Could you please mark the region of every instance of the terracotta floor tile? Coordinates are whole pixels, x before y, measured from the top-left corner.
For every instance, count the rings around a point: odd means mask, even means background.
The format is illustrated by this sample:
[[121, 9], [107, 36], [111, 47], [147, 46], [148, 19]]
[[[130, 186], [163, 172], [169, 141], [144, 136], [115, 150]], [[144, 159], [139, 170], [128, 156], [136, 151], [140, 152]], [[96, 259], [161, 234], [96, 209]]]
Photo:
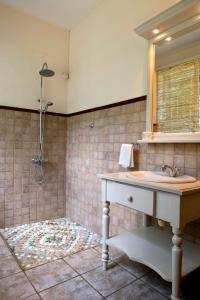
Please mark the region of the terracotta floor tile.
[[98, 300], [103, 298], [84, 280], [80, 277], [75, 278], [68, 281], [58, 285], [42, 292], [40, 294], [43, 300], [94, 300]]
[[100, 267], [82, 275], [89, 283], [105, 297], [123, 287], [136, 279], [136, 277], [132, 275], [118, 265], [111, 263], [108, 270], [103, 272], [102, 267]]
[[121, 266], [134, 275], [139, 278], [148, 272], [150, 272], [150, 269], [144, 265], [140, 263], [138, 263], [129, 259], [126, 255], [123, 256], [115, 260], [115, 262], [116, 262]]
[[4, 245], [4, 241], [3, 240], [0, 235], [0, 246]]
[[12, 254], [11, 253], [8, 247], [6, 247], [8, 246], [4, 244], [4, 241], [0, 246], [0, 257], [1, 255], [6, 256], [4, 255], [8, 256]]
[[164, 295], [168, 297], [170, 297], [171, 293], [171, 283], [168, 282], [163, 279], [155, 272], [151, 270], [150, 272], [145, 275], [145, 276], [141, 278], [141, 280], [146, 282], [147, 283], [159, 292]]
[[[110, 260], [114, 260], [124, 255], [124, 253], [118, 249], [113, 247], [109, 247], [109, 256]], [[98, 251], [101, 255], [102, 251], [102, 246], [97, 246], [99, 247], [95, 247], [94, 250]]]
[[7, 256], [1, 255], [0, 258], [0, 278], [4, 277], [20, 272], [21, 270], [15, 260], [12, 255]]
[[25, 275], [21, 272], [20, 273], [4, 278], [0, 279], [0, 299], [3, 300], [14, 300], [25, 299], [29, 296], [34, 294], [35, 292], [33, 288], [27, 279]]
[[67, 265], [67, 263], [60, 259], [34, 268], [29, 270], [25, 272], [37, 291], [41, 291], [64, 281], [72, 278], [76, 276], [77, 276], [77, 274], [71, 267]]
[[89, 271], [101, 265], [101, 257], [100, 253], [97, 252], [92, 249], [88, 249], [88, 250], [83, 251], [70, 256], [64, 258], [65, 261], [73, 268], [79, 273], [81, 274]]
[[152, 300], [166, 300], [166, 298], [164, 297], [156, 291], [146, 284], [140, 280], [138, 280], [125, 287], [108, 297], [107, 300]]
[[41, 300], [41, 298], [36, 294], [33, 295], [25, 299], [26, 300]]

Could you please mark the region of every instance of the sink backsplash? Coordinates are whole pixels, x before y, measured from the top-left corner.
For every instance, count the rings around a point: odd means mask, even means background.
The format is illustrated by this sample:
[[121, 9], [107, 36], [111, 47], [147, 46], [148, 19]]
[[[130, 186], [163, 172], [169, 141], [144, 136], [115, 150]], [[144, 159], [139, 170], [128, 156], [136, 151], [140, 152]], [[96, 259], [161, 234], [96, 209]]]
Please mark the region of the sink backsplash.
[[[67, 180], [66, 189], [67, 200], [66, 207], [67, 215], [74, 220], [78, 221], [88, 227], [97, 232], [101, 232], [101, 218], [102, 214], [101, 191], [100, 181], [96, 176], [97, 173], [111, 172], [125, 170], [118, 166], [119, 152], [121, 143], [133, 143], [141, 138], [141, 134], [145, 129], [146, 101], [143, 101], [134, 103], [71, 117], [67, 119], [67, 143], [66, 176]], [[150, 144], [148, 145], [140, 145], [138, 150], [135, 154], [135, 170], [160, 170], [162, 163], [170, 165], [174, 164], [181, 169], [183, 173], [194, 176], [200, 176], [200, 145], [194, 144]], [[141, 224], [142, 220], [141, 215], [126, 208], [112, 205], [111, 224], [111, 232], [116, 233], [133, 228]], [[186, 229], [187, 237], [200, 242], [200, 221], [188, 225]], [[94, 125], [93, 129], [88, 126], [92, 121]]]

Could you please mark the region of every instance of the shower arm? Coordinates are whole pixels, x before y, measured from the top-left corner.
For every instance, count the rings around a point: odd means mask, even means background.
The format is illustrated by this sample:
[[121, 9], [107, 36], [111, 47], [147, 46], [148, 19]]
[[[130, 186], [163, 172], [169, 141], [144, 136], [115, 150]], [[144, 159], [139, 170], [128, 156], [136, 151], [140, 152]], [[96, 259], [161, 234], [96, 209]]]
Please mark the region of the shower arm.
[[[48, 67], [48, 66], [46, 62], [44, 63], [43, 64], [42, 68], [40, 72], [43, 73], [43, 72], [46, 68], [47, 71]], [[43, 77], [41, 74], [41, 89], [42, 91], [43, 83]], [[42, 92], [41, 91], [41, 93], [42, 93]], [[41, 96], [42, 98], [42, 95]]]

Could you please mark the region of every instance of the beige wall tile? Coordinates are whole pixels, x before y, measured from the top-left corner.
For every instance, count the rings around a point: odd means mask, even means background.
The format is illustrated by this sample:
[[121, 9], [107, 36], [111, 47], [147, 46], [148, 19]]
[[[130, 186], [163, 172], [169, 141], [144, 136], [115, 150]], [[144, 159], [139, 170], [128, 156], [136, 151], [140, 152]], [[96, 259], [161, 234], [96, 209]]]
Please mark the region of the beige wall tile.
[[[136, 103], [84, 114], [68, 118], [53, 116], [47, 116], [46, 131], [46, 151], [49, 161], [45, 168], [46, 174], [46, 182], [41, 185], [35, 181], [35, 167], [31, 162], [31, 157], [37, 154], [38, 148], [39, 118], [38, 114], [5, 110], [0, 110], [0, 228], [46, 219], [66, 216], [96, 232], [101, 233], [101, 220], [102, 210], [100, 181], [97, 177], [98, 173], [113, 171], [124, 171], [124, 169], [118, 166], [119, 151], [122, 143], [133, 143], [140, 139], [142, 131], [145, 130], [146, 103], [144, 101]], [[193, 144], [162, 144], [150, 145], [140, 145], [139, 151], [135, 152], [135, 169], [144, 170], [160, 170], [161, 163], [173, 164], [181, 168], [181, 172], [200, 177], [200, 161], [199, 157], [200, 151], [200, 146]], [[129, 230], [140, 225], [142, 220], [141, 214], [112, 204], [111, 233], [117, 233], [123, 230]], [[200, 226], [194, 225], [187, 228], [187, 236], [200, 242]], [[94, 122], [94, 129], [89, 127], [90, 122]]]
[[[101, 187], [100, 180], [97, 179], [97, 174], [112, 171], [124, 171], [124, 169], [118, 166], [119, 151], [122, 143], [133, 143], [141, 138], [141, 134], [145, 127], [146, 102], [144, 101], [136, 103], [122, 106], [118, 109], [113, 108], [85, 114], [68, 118], [67, 123], [67, 143], [66, 166], [66, 213], [68, 217], [88, 227], [92, 230], [101, 233], [101, 217], [102, 213], [101, 192]], [[136, 165], [134, 169], [147, 170], [160, 170], [162, 163], [179, 166], [183, 173], [187, 173], [195, 176], [200, 176], [200, 171], [198, 171], [200, 164], [199, 156], [200, 152], [200, 147], [192, 144], [150, 144], [148, 145], [140, 145], [139, 150], [135, 154]], [[140, 225], [142, 220], [141, 214], [119, 206], [111, 205], [111, 233], [117, 233], [125, 230], [129, 230]], [[195, 241], [200, 240], [200, 230], [189, 227], [190, 236], [194, 236]], [[94, 129], [89, 128], [90, 122], [94, 122]]]
[[[58, 191], [64, 195], [65, 193], [65, 167], [64, 163], [58, 165], [58, 159], [53, 165], [53, 152], [63, 163], [65, 160], [65, 150], [66, 144], [65, 140], [66, 118], [54, 116], [48, 116], [46, 117], [49, 132], [48, 139], [46, 139], [46, 155], [48, 156], [51, 167], [46, 169], [46, 182], [41, 185], [36, 182], [35, 177], [35, 166], [32, 165], [31, 158], [38, 153], [39, 121], [39, 115], [34, 113], [22, 112], [5, 110], [1, 110], [0, 117], [0, 123], [4, 128], [5, 135], [1, 135], [0, 144], [0, 186], [3, 190], [0, 197], [4, 199], [0, 203], [0, 228], [12, 226], [19, 224], [42, 220], [42, 219], [58, 217], [58, 215], [64, 216], [65, 212], [65, 197], [58, 197]], [[52, 210], [48, 208], [48, 204], [53, 202], [55, 204]], [[45, 193], [48, 189], [48, 200], [44, 201]], [[62, 137], [62, 141], [58, 144], [57, 140], [58, 135]], [[39, 198], [37, 193], [41, 193]], [[58, 176], [59, 172], [62, 175]]]

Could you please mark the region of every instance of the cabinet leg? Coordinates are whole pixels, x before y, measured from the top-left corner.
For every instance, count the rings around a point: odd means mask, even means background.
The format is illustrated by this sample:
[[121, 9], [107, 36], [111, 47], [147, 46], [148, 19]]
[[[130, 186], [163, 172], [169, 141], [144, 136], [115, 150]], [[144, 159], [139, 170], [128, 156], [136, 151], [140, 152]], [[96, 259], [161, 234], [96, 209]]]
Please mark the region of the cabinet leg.
[[104, 202], [103, 212], [102, 225], [102, 254], [103, 270], [106, 271], [107, 269], [109, 257], [109, 248], [107, 244], [106, 243], [106, 239], [108, 239], [109, 235], [109, 225], [110, 219], [109, 214], [110, 210], [109, 205], [110, 207], [110, 202], [106, 201], [107, 202]]
[[180, 296], [180, 285], [181, 281], [182, 265], [182, 244], [183, 242], [182, 233], [180, 229], [176, 228], [173, 227], [173, 236], [172, 240], [173, 244], [172, 251], [172, 292], [171, 299], [173, 300], [177, 300], [181, 299]]

